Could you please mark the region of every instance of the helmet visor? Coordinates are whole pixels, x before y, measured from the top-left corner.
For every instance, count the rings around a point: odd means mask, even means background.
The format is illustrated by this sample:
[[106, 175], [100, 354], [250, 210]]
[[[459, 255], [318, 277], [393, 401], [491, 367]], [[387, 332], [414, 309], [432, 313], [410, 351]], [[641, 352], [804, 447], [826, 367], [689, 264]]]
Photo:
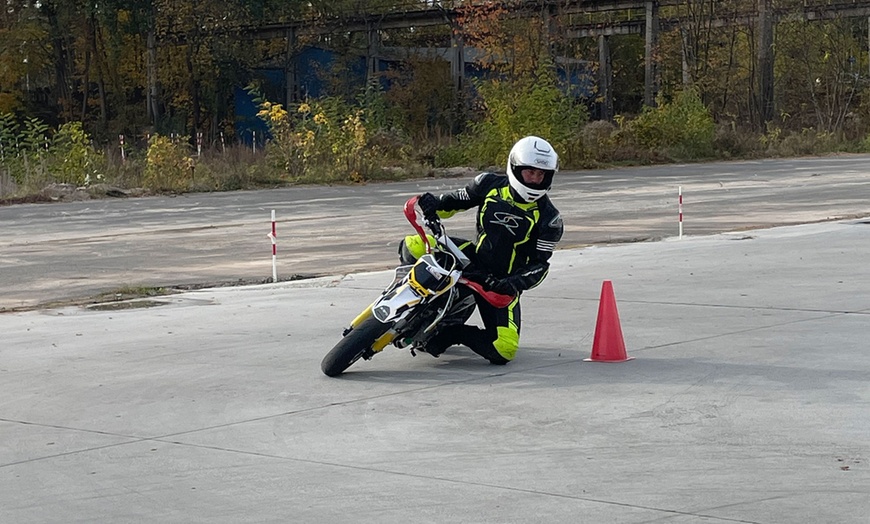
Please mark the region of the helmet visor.
[[543, 170], [537, 167], [520, 165], [521, 166], [514, 166], [513, 171], [522, 184], [527, 187], [534, 190], [546, 190], [550, 188], [555, 171], [553, 170]]

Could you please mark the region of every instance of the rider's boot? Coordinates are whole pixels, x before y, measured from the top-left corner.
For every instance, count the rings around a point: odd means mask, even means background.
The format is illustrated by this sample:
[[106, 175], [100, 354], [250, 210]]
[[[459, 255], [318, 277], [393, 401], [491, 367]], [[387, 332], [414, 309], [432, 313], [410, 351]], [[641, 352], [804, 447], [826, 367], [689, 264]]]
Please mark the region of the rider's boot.
[[496, 349], [493, 343], [493, 339], [486, 330], [474, 326], [464, 325], [460, 333], [461, 339], [460, 343], [467, 346], [474, 352], [488, 360], [491, 364], [500, 365], [506, 365], [509, 361], [502, 356]]
[[434, 357], [437, 358], [446, 351], [449, 347], [458, 343], [454, 339], [455, 337], [454, 330], [456, 326], [451, 326], [447, 328], [439, 331], [425, 342], [425, 344], [417, 348], [418, 351], [430, 354]]
[[452, 345], [464, 345], [488, 360], [491, 364], [503, 365], [508, 362], [495, 348], [490, 338], [485, 330], [472, 325], [460, 325], [448, 327], [431, 338], [421, 350], [436, 357], [445, 352]]

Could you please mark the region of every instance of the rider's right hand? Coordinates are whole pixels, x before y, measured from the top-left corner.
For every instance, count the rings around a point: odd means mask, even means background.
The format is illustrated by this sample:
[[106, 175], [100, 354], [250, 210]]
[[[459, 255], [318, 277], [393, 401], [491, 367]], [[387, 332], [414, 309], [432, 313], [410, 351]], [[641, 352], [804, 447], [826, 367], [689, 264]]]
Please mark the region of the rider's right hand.
[[438, 198], [428, 192], [421, 195], [418, 200], [418, 204], [420, 207], [427, 222], [432, 223], [436, 223], [439, 219], [437, 213], [437, 209], [439, 202]]
[[510, 277], [502, 278], [498, 278], [486, 272], [472, 269], [463, 270], [462, 276], [467, 279], [481, 284], [485, 290], [501, 294], [515, 296], [519, 292], [514, 282]]
[[497, 293], [505, 295], [516, 296], [519, 292], [512, 278], [510, 277], [500, 279], [492, 276], [489, 276], [483, 284], [485, 288]]
[[482, 284], [487, 281], [485, 280], [490, 276], [488, 272], [477, 270], [470, 269], [466, 269], [462, 271], [462, 276], [468, 280]]

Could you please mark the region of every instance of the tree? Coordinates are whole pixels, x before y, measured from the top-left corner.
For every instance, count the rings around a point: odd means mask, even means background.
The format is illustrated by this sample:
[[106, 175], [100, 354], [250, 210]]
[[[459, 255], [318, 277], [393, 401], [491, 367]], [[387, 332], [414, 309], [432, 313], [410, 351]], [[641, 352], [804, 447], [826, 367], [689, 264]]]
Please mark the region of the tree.
[[194, 0], [182, 3], [171, 0], [154, 0], [156, 35], [159, 43], [157, 75], [166, 94], [165, 104], [170, 112], [163, 126], [190, 135], [209, 126], [213, 132], [217, 122], [204, 116], [215, 117], [216, 111], [232, 93], [232, 86], [239, 84], [256, 59], [256, 48], [249, 36], [244, 35], [240, 29], [249, 25], [251, 2], [243, 0]]
[[823, 22], [788, 21], [779, 24], [777, 46], [780, 57], [777, 66], [778, 87], [780, 104], [788, 118], [801, 128], [811, 127], [823, 132], [838, 132], [842, 130], [847, 114], [856, 107], [860, 84], [860, 71], [857, 57], [862, 55], [863, 40], [866, 36], [866, 31], [857, 20], [841, 19]]
[[8, 0], [0, 15], [0, 73], [3, 80], [0, 84], [0, 113], [18, 112], [35, 115], [37, 107], [30, 104], [31, 98], [36, 98], [36, 94], [51, 87], [54, 83], [51, 77], [52, 58], [50, 49], [46, 44], [48, 35], [40, 17], [38, 9], [29, 2]]
[[519, 78], [535, 71], [541, 62], [550, 58], [550, 49], [556, 34], [551, 34], [549, 24], [549, 11], [544, 9], [534, 16], [514, 16], [514, 10], [525, 4], [520, 0], [507, 0], [503, 2], [469, 3], [458, 9], [457, 26], [465, 45], [476, 48], [484, 54], [478, 60], [494, 72], [510, 78]]

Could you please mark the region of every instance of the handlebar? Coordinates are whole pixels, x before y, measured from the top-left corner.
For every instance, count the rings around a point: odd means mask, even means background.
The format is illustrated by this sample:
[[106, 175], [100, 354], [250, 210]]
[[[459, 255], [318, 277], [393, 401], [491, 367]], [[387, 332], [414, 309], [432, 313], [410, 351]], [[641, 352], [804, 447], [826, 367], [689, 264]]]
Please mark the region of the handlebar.
[[[440, 220], [435, 221], [426, 221], [426, 225], [432, 232], [437, 241], [456, 257], [463, 269], [470, 264], [470, 260], [455, 244], [446, 233], [446, 228]], [[426, 246], [426, 252], [431, 254], [432, 248], [428, 237], [420, 224], [419, 219], [422, 214], [418, 212], [418, 208], [417, 203], [420, 196], [414, 196], [407, 200], [404, 206], [404, 213], [406, 218], [421, 238]]]
[[426, 247], [426, 252], [431, 253], [432, 249], [427, 236], [425, 232], [418, 222], [417, 203], [419, 196], [413, 196], [405, 202], [403, 209], [406, 218], [418, 234], [422, 239]]
[[[447, 234], [446, 229], [441, 220], [435, 221], [425, 221], [425, 225], [430, 228], [438, 243], [455, 256], [459, 263], [461, 268], [465, 268], [472, 262], [459, 248]], [[404, 212], [405, 216], [425, 244], [427, 253], [432, 253], [432, 248], [429, 239], [419, 221], [423, 213], [418, 213], [418, 196], [413, 196], [404, 203]], [[490, 303], [499, 308], [507, 307], [516, 297], [509, 295], [505, 295], [486, 290], [481, 284], [462, 277], [460, 283], [472, 288]]]

